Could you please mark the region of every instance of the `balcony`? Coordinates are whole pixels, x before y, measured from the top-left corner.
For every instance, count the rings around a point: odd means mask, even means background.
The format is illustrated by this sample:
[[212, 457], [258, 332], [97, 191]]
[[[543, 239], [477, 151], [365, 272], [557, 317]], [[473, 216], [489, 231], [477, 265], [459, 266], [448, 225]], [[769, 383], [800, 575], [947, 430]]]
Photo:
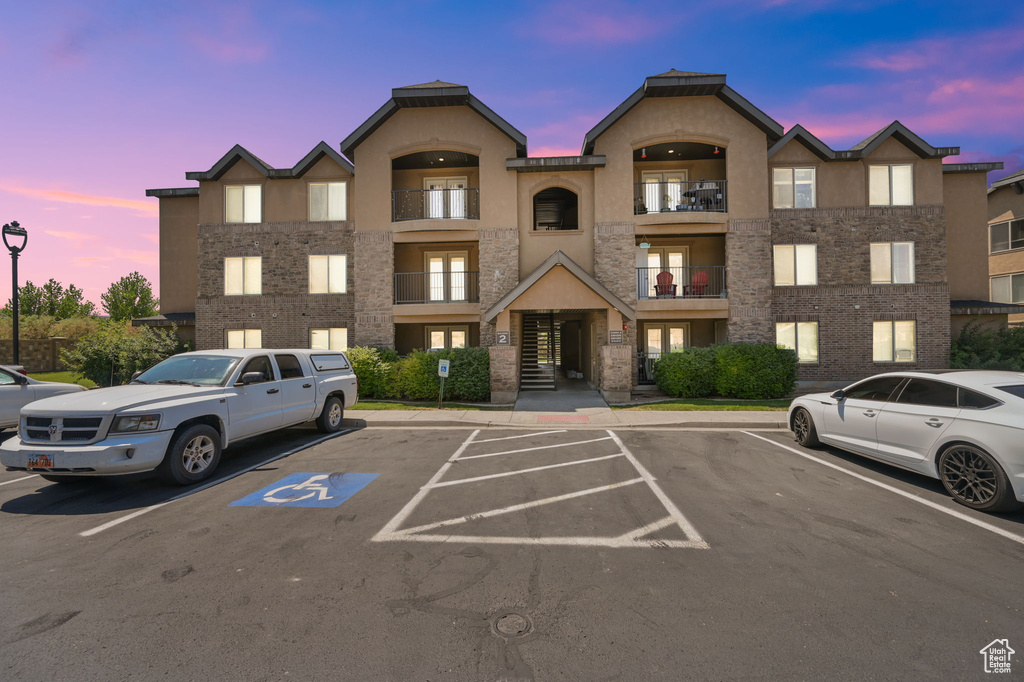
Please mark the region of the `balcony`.
[[[660, 299], [682, 299], [727, 298], [725, 266], [685, 266], [683, 267], [657, 267], [637, 268], [637, 296], [639, 300]], [[665, 276], [661, 273], [668, 273], [671, 277]]]
[[479, 188], [455, 188], [451, 189], [392, 190], [393, 210], [393, 222], [414, 220], [445, 219], [449, 220], [472, 219], [479, 219]]
[[648, 181], [634, 184], [634, 215], [681, 212], [708, 212], [723, 213], [727, 211], [726, 180], [670, 181]]
[[394, 304], [470, 303], [479, 303], [479, 271], [436, 271], [434, 272], [399, 273], [394, 274]]

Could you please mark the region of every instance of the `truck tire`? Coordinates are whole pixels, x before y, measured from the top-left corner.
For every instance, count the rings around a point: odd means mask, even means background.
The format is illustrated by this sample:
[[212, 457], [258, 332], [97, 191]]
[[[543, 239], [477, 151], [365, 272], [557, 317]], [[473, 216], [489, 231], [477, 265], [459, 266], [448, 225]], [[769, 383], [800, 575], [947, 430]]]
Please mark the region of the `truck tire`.
[[207, 424], [196, 424], [182, 430], [172, 441], [164, 458], [157, 470], [161, 478], [168, 483], [178, 485], [187, 485], [197, 483], [211, 476], [219, 464], [221, 457], [221, 437], [217, 430]]
[[341, 429], [343, 421], [344, 409], [342, 401], [336, 396], [330, 396], [326, 401], [324, 406], [320, 414], [316, 419], [316, 428], [322, 433], [335, 433]]

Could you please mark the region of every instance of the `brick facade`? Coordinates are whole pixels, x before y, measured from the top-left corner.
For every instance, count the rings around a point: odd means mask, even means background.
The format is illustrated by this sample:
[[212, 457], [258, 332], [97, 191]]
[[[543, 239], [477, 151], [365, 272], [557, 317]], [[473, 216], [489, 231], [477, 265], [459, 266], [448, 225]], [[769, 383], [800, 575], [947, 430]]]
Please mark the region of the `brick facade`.
[[354, 271], [356, 296], [355, 321], [356, 332], [350, 344], [364, 346], [379, 346], [395, 348], [395, 336], [392, 309], [394, 298], [394, 258], [393, 235], [389, 230], [357, 232], [355, 238], [355, 262]]
[[[348, 291], [353, 292], [354, 282], [352, 254], [354, 227], [351, 221], [316, 223], [277, 223], [200, 225], [198, 232], [198, 296], [196, 300], [196, 349], [223, 348], [226, 343], [225, 329], [262, 329], [262, 346], [269, 348], [309, 347], [311, 328], [343, 327], [349, 329], [349, 343], [353, 344], [354, 294], [308, 294], [308, 258], [312, 255], [348, 255]], [[262, 258], [262, 295], [224, 296], [224, 258], [256, 255]]]
[[[479, 297], [481, 316], [519, 283], [519, 232], [515, 227], [508, 228], [483, 228], [479, 230]], [[496, 325], [480, 320], [480, 346], [491, 346], [495, 341]]]

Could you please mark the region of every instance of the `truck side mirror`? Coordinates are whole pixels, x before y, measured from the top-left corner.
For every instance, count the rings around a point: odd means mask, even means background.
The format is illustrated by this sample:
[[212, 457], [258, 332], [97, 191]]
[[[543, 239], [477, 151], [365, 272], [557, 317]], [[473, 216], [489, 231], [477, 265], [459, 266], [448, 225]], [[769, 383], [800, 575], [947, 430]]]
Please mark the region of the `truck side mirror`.
[[257, 372], [247, 372], [241, 375], [240, 380], [234, 385], [248, 385], [265, 381], [265, 376], [263, 372]]
[[143, 371], [137, 371], [132, 374], [130, 381], [134, 381], [139, 378], [138, 377], [142, 375]]

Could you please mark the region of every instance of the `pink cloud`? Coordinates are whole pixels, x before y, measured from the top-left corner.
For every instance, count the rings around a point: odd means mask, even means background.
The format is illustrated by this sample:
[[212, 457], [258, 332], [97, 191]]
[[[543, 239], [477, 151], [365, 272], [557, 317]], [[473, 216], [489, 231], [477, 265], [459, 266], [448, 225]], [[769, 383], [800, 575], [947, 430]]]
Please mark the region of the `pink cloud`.
[[598, 0], [590, 2], [581, 2], [577, 0], [561, 0], [547, 6], [522, 26], [521, 33], [549, 43], [560, 44], [618, 45], [645, 42], [672, 29], [681, 19], [677, 11], [665, 12], [659, 2], [652, 6], [632, 5], [616, 0]]
[[230, 63], [256, 63], [264, 61], [270, 55], [270, 48], [251, 8], [243, 5], [230, 5], [219, 9], [217, 18], [210, 24], [191, 23], [184, 31], [184, 39], [208, 57], [221, 62]]
[[847, 60], [848, 64], [868, 69], [900, 73], [936, 68], [946, 71], [966, 67], [990, 68], [993, 61], [1021, 51], [1024, 41], [1024, 29], [1016, 24], [1009, 27], [963, 34], [955, 36], [926, 38], [896, 45], [876, 45], [860, 51]]
[[[149, 201], [126, 199], [114, 197], [97, 196], [58, 190], [48, 190], [4, 185], [0, 185], [0, 190], [31, 197], [42, 199], [48, 201], [106, 207], [131, 209], [145, 216], [158, 216], [159, 208], [157, 203]], [[79, 216], [83, 218], [88, 216]]]
[[548, 157], [577, 156], [580, 154], [580, 147], [575, 147], [571, 148], [565, 147], [545, 146], [529, 149], [529, 157]]
[[72, 242], [75, 247], [80, 247], [84, 246], [88, 243], [94, 242], [99, 240], [99, 236], [91, 234], [79, 232], [51, 230], [44, 230], [44, 233], [61, 239], [65, 239]]

